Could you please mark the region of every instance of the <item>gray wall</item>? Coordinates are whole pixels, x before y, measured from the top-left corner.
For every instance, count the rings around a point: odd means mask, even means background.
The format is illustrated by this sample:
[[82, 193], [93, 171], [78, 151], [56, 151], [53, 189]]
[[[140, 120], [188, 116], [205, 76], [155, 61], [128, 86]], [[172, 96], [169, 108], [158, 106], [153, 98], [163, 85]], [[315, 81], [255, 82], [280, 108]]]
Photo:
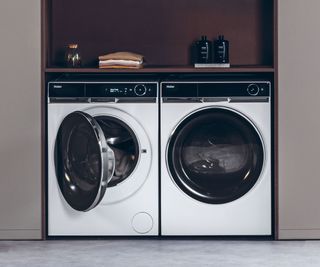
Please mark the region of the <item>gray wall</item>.
[[320, 238], [320, 116], [320, 18], [319, 14], [320, 6], [320, 0], [279, 0], [279, 110], [279, 125], [280, 129], [279, 136], [279, 177], [280, 187], [279, 234], [281, 239], [300, 238]]
[[0, 0], [0, 91], [1, 95], [0, 106], [0, 232], [0, 238], [10, 239], [41, 238], [41, 133], [40, 124], [41, 120], [40, 73], [41, 48], [40, 35], [40, 0]]

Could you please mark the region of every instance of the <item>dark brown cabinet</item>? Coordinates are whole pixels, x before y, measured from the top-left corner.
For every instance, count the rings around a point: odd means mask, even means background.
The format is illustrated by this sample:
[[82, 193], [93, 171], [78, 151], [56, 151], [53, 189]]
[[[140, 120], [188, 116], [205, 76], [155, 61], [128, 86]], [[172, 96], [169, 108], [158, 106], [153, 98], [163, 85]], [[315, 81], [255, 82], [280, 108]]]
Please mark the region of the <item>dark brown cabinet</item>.
[[[137, 1], [125, 0], [97, 0], [93, 1], [81, 0], [42, 0], [42, 52], [42, 71], [43, 89], [49, 80], [66, 73], [92, 73], [117, 74], [122, 73], [139, 74], [148, 73], [166, 75], [172, 74], [203, 73], [259, 74], [259, 77], [266, 77], [274, 82], [274, 99], [277, 100], [277, 69], [277, 0], [141, 0]], [[230, 42], [230, 56], [231, 68], [225, 69], [194, 69], [192, 63], [192, 44], [202, 35], [207, 35], [211, 41], [222, 33]], [[98, 69], [98, 56], [116, 51], [129, 51], [144, 54], [147, 63], [144, 68], [132, 70], [106, 69]], [[65, 49], [69, 43], [77, 43], [82, 55], [83, 67], [74, 69], [65, 67], [64, 60]], [[43, 93], [43, 108], [46, 100]], [[275, 225], [278, 220], [275, 215]]]
[[[130, 51], [139, 53], [144, 55], [147, 62], [147, 68], [138, 71], [145, 72], [188, 72], [199, 71], [190, 67], [192, 62], [192, 43], [202, 35], [206, 35], [212, 40], [222, 33], [230, 42], [230, 60], [233, 67], [232, 70], [223, 70], [227, 72], [273, 72], [275, 64], [274, 56], [275, 10], [276, 0], [197, 0], [187, 0], [182, 2], [178, 0], [142, 0], [138, 1], [122, 0], [98, 0], [91, 2], [84, 0], [43, 0], [45, 6], [44, 11], [45, 35], [45, 65], [48, 72], [90, 72], [97, 71], [97, 59], [99, 55], [117, 51]], [[63, 69], [65, 48], [70, 43], [78, 43], [83, 57], [83, 69], [77, 70], [71, 70]], [[213, 70], [202, 70], [202, 72], [216, 72]], [[102, 72], [114, 72], [108, 69]]]

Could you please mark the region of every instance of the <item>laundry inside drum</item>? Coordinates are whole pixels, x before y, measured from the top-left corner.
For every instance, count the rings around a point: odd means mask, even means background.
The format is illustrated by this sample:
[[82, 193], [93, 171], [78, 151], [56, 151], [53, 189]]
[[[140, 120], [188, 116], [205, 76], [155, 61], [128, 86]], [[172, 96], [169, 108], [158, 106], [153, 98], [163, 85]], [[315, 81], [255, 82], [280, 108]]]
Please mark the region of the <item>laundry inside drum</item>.
[[134, 133], [128, 125], [116, 118], [107, 116], [100, 116], [95, 118], [97, 122], [98, 122], [104, 133], [106, 139], [109, 146], [113, 151], [115, 156], [115, 170], [114, 174], [112, 178], [108, 184], [108, 187], [113, 187], [126, 180], [131, 175], [135, 168], [137, 164], [139, 156], [139, 147], [137, 139]]
[[217, 109], [206, 110], [194, 115], [182, 124], [170, 142], [168, 158], [169, 164], [173, 178], [179, 187], [188, 194], [195, 198], [208, 203], [225, 203], [238, 198], [248, 191], [256, 182], [259, 177], [261, 171], [263, 160], [263, 148], [259, 136], [250, 123], [238, 115], [229, 111]]

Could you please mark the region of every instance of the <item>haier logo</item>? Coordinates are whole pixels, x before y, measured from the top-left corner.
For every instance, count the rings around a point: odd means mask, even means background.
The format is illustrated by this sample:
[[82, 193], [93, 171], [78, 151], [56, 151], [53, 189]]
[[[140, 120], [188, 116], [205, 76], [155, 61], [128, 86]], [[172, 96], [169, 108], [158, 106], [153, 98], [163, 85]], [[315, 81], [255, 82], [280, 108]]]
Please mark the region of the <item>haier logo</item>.
[[166, 88], [169, 89], [175, 89], [175, 85], [166, 85]]
[[61, 89], [62, 87], [62, 85], [54, 85], [53, 88], [57, 89]]

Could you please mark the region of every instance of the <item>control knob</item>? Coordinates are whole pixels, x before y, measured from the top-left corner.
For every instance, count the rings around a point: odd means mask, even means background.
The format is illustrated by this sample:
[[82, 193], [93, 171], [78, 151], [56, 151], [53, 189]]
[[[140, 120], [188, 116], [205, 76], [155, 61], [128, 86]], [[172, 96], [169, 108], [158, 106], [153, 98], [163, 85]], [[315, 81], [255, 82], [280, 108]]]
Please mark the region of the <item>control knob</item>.
[[247, 89], [248, 94], [252, 96], [255, 96], [259, 94], [260, 90], [259, 86], [256, 84], [250, 84]]
[[134, 93], [138, 96], [143, 96], [147, 93], [147, 89], [145, 85], [141, 84], [137, 84], [139, 85], [136, 85], [134, 89]]

